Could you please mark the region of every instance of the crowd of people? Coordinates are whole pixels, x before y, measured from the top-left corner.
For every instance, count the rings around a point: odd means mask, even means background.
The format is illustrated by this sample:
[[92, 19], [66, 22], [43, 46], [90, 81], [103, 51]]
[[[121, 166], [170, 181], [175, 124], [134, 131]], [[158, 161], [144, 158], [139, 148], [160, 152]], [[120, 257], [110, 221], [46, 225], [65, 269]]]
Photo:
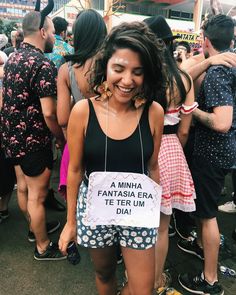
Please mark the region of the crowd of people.
[[[48, 16], [53, 6], [53, 0], [49, 0], [48, 4], [41, 12], [36, 4], [36, 10], [25, 15], [22, 24], [22, 31], [11, 32], [12, 46], [5, 49], [0, 57], [1, 68], [0, 131], [0, 223], [9, 217], [8, 205], [13, 189], [17, 189], [18, 204], [29, 226], [28, 241], [35, 242], [34, 259], [41, 260], [66, 260], [68, 246], [72, 240], [88, 249], [94, 265], [97, 290], [100, 295], [138, 295], [167, 294], [171, 284], [171, 275], [165, 268], [172, 219], [181, 238], [177, 246], [185, 252], [195, 255], [205, 262], [198, 274], [179, 274], [178, 281], [186, 291], [199, 294], [223, 295], [224, 291], [217, 277], [220, 236], [217, 220], [217, 211], [236, 213], [236, 204], [234, 200], [218, 207], [226, 175], [232, 172], [233, 185], [235, 181], [236, 153], [235, 118], [236, 86], [235, 21], [229, 16], [221, 14], [209, 16], [202, 24], [202, 49], [194, 56], [187, 41], [178, 41], [178, 36], [174, 36], [163, 15], [150, 17], [141, 22], [122, 23], [108, 32], [104, 20], [99, 13], [90, 8], [79, 12], [73, 25], [73, 47], [65, 41], [68, 23], [64, 18], [56, 17], [52, 19]], [[104, 184], [111, 182], [115, 188], [115, 180], [120, 183], [130, 174], [134, 180], [143, 179], [135, 186], [140, 189], [149, 187], [151, 178], [152, 187], [148, 196], [157, 202], [150, 212], [150, 222], [140, 215], [125, 219], [115, 217], [105, 223], [88, 222], [88, 207], [97, 207], [92, 195], [96, 195], [96, 186], [101, 190]], [[65, 210], [65, 203], [67, 208], [67, 216], [58, 243], [53, 243], [47, 235], [59, 229], [60, 225], [58, 221], [47, 222], [45, 207], [50, 206], [57, 210]], [[59, 190], [64, 201], [55, 200], [50, 183], [56, 149], [62, 150]], [[122, 289], [118, 290], [116, 277], [117, 253], [121, 254], [124, 262], [126, 279]], [[6, 44], [8, 39], [0, 35], [1, 50]], [[195, 237], [189, 235], [193, 227], [198, 231]], [[133, 206], [127, 197], [123, 204]], [[110, 206], [102, 208], [109, 211]], [[182, 294], [174, 290], [175, 295]], [[232, 238], [236, 238], [235, 230]]]

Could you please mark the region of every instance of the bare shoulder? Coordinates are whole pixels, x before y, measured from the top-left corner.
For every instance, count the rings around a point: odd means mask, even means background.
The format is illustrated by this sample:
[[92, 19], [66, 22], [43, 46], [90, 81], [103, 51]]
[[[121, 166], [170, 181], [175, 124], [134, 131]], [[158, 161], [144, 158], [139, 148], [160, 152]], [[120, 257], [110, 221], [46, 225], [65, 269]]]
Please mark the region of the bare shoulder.
[[159, 103], [155, 102], [154, 102], [150, 105], [149, 112], [149, 117], [150, 123], [154, 123], [155, 124], [164, 118], [164, 111], [162, 107]]
[[153, 101], [151, 105], [150, 106], [149, 110], [150, 114], [153, 113], [154, 115], [158, 115], [156, 114], [160, 115], [164, 114], [164, 111], [161, 105], [158, 103], [154, 101]]
[[61, 65], [58, 71], [58, 76], [65, 78], [68, 76], [68, 63], [63, 63], [65, 64]]
[[78, 120], [78, 117], [80, 121], [87, 120], [89, 113], [89, 106], [88, 99], [82, 99], [76, 103], [72, 109], [71, 114], [71, 116], [70, 116], [72, 120], [74, 119]]
[[156, 134], [161, 134], [159, 133], [163, 131], [161, 131], [163, 127], [164, 121], [164, 111], [162, 107], [159, 103], [155, 102], [154, 102], [150, 105], [149, 112], [149, 123], [151, 131], [153, 135]]

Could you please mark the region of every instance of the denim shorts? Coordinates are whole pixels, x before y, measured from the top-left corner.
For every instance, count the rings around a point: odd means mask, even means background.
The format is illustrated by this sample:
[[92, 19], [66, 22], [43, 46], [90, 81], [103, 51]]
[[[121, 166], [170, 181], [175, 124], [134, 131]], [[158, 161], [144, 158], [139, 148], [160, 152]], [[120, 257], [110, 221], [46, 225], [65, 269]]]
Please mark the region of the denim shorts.
[[102, 248], [119, 244], [124, 247], [142, 250], [151, 248], [155, 245], [157, 238], [157, 229], [153, 228], [133, 227], [112, 225], [86, 226], [84, 223], [84, 219], [86, 207], [87, 193], [87, 187], [83, 181], [80, 187], [79, 192], [77, 203], [77, 241], [79, 245], [89, 248]]

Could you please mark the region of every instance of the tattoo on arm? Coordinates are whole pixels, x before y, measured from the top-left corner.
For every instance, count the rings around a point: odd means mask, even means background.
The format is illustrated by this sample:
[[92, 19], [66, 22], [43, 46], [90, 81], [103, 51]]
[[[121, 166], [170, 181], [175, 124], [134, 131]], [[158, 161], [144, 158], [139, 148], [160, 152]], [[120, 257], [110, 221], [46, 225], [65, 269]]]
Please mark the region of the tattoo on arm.
[[214, 129], [214, 124], [212, 119], [210, 115], [211, 114], [206, 114], [204, 119], [204, 115], [202, 119], [203, 120], [202, 123], [207, 127], [211, 129]]
[[214, 126], [214, 122], [212, 116], [212, 114], [211, 113], [201, 112], [196, 112], [195, 114], [194, 112], [194, 117], [205, 126], [210, 129], [215, 129]]

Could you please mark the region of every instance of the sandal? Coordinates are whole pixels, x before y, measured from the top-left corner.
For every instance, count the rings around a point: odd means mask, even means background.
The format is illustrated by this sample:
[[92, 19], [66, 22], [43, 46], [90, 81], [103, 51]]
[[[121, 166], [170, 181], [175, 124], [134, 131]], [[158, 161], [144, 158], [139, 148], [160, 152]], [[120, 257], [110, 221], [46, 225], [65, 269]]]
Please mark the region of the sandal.
[[156, 294], [160, 295], [164, 295], [166, 291], [169, 287], [172, 281], [170, 273], [168, 271], [164, 271], [162, 274], [163, 281], [164, 285], [160, 287], [156, 288]]

